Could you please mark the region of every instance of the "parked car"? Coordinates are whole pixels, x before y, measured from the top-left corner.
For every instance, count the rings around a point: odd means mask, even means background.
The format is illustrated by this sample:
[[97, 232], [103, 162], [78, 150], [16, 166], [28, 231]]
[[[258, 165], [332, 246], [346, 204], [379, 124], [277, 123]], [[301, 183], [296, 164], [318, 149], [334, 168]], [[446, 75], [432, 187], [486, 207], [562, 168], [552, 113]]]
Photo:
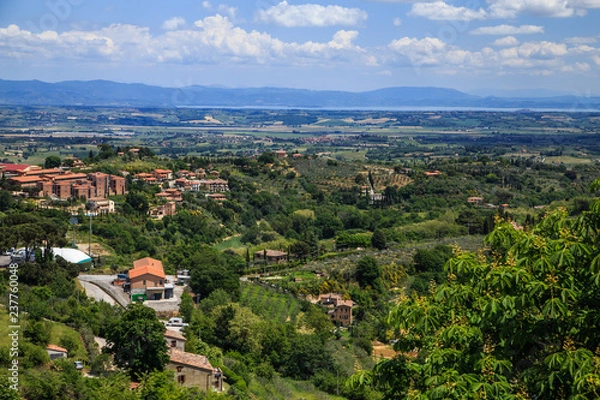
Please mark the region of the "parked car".
[[35, 252], [34, 250], [30, 250], [29, 254], [29, 258], [28, 260], [24, 259], [26, 258], [26, 250], [25, 248], [21, 248], [17, 250], [16, 250], [11, 253], [11, 262], [19, 264], [23, 263], [27, 261], [32, 262], [34, 262], [36, 258], [35, 256]]

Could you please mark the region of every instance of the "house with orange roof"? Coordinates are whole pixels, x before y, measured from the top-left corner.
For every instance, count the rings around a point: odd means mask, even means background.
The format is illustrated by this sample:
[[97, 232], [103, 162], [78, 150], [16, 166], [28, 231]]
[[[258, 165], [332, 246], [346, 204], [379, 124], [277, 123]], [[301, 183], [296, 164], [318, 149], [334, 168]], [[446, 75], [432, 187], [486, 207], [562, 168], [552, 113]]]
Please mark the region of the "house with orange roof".
[[50, 344], [46, 345], [46, 350], [49, 356], [50, 360], [54, 360], [60, 358], [67, 358], [68, 356], [68, 350], [62, 347], [56, 345]]
[[133, 269], [128, 271], [129, 285], [131, 292], [132, 300], [136, 300], [139, 298], [146, 300], [160, 300], [163, 298], [167, 299], [173, 297], [173, 285], [167, 281], [161, 260], [146, 257], [133, 262]]
[[173, 179], [173, 174], [172, 170], [166, 169], [153, 169], [152, 174], [158, 181], [169, 180]]

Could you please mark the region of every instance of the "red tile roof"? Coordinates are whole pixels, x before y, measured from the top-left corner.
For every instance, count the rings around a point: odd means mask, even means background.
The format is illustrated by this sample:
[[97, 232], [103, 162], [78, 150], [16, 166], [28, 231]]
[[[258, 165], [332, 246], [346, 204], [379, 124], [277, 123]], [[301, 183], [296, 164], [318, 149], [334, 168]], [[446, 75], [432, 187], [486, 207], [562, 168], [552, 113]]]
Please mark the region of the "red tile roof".
[[148, 257], [143, 258], [133, 262], [133, 269], [129, 271], [129, 277], [130, 279], [147, 274], [150, 274], [164, 279], [165, 275], [162, 263], [161, 261]]
[[20, 172], [25, 170], [28, 168], [32, 167], [32, 165], [24, 164], [1, 163], [0, 165], [4, 166], [5, 167], [5, 171], [9, 171]]
[[48, 350], [59, 352], [68, 353], [67, 349], [64, 348], [56, 345], [50, 344], [49, 343], [46, 347], [47, 351]]

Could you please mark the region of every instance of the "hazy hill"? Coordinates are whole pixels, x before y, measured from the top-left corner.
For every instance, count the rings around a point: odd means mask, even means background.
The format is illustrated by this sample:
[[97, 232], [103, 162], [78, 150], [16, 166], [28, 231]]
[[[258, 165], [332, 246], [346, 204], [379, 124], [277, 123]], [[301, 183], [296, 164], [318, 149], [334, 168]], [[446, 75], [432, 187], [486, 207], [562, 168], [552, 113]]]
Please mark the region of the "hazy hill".
[[454, 89], [431, 87], [394, 87], [362, 92], [326, 91], [267, 87], [257, 88], [227, 88], [211, 86], [192, 86], [181, 88], [169, 88], [140, 84], [127, 84], [102, 80], [84, 81], [68, 81], [56, 83], [47, 83], [35, 80], [29, 81], [18, 81], [0, 80], [0, 105], [52, 106], [67, 105], [97, 106], [179, 107], [267, 107], [316, 108], [384, 108], [407, 107], [466, 107], [600, 109], [600, 97], [555, 96], [551, 97], [526, 96], [522, 93], [517, 97], [483, 97], [467, 94]]

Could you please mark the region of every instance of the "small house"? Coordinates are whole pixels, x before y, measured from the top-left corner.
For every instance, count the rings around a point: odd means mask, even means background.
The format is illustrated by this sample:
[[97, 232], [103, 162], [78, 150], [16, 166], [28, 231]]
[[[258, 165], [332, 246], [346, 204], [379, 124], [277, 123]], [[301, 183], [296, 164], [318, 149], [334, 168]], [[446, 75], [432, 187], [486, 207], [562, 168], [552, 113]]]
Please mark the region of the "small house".
[[67, 349], [64, 348], [56, 345], [50, 344], [46, 345], [46, 350], [49, 356], [50, 360], [55, 360], [61, 358], [66, 358], [68, 357], [68, 353]]
[[184, 387], [196, 387], [205, 392], [214, 391], [223, 391], [223, 375], [220, 369], [212, 366], [206, 356], [181, 351], [172, 347], [169, 350], [170, 361], [166, 366], [167, 370], [173, 371], [176, 381]]
[[273, 250], [265, 249], [267, 250], [255, 251], [255, 260], [265, 260], [269, 262], [277, 263], [286, 261], [289, 253], [283, 251]]

